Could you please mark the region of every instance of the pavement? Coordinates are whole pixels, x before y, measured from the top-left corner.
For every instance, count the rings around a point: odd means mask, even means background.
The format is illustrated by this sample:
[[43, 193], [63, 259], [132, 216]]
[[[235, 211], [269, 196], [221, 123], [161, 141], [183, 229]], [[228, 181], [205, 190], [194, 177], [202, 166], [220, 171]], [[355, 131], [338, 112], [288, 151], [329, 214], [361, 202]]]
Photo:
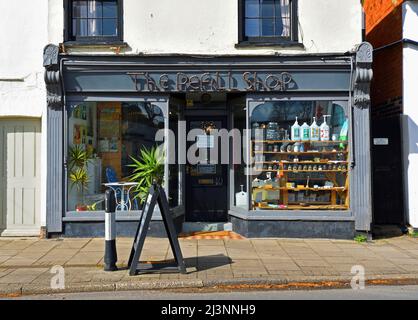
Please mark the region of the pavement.
[[[366, 283], [371, 285], [382, 284], [418, 284], [418, 239], [407, 236], [393, 238], [361, 243], [345, 240], [282, 239], [202, 240], [180, 239], [180, 244], [187, 268], [188, 274], [149, 274], [129, 276], [126, 266], [132, 244], [133, 238], [117, 238], [118, 264], [121, 270], [114, 272], [103, 272], [104, 240], [95, 238], [82, 239], [74, 238], [39, 240], [35, 238], [0, 238], [0, 296], [18, 296], [28, 294], [41, 294], [73, 292], [120, 291], [145, 289], [214, 288], [224, 288], [235, 289], [256, 288], [261, 289], [349, 287], [353, 277], [352, 268], [357, 265], [356, 270], [364, 269]], [[173, 258], [167, 239], [157, 238], [147, 238], [140, 260], [144, 262], [169, 260]], [[64, 276], [57, 279], [57, 270], [62, 270]]]

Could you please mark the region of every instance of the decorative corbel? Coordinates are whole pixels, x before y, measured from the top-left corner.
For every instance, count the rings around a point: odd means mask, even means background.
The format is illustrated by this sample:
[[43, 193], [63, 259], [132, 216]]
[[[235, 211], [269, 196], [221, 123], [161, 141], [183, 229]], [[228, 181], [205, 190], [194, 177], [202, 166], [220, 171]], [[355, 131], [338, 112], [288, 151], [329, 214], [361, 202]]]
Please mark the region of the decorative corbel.
[[62, 108], [63, 98], [63, 92], [61, 84], [60, 70], [59, 63], [59, 47], [53, 44], [49, 44], [44, 48], [43, 59], [43, 65], [45, 69], [44, 80], [46, 85], [47, 97], [47, 101], [48, 107], [53, 108]]
[[373, 48], [371, 44], [367, 42], [364, 42], [356, 47], [354, 78], [353, 76], [354, 100], [354, 104], [357, 108], [364, 109], [369, 108], [370, 104], [370, 89], [371, 81], [373, 77], [372, 65], [373, 59]]

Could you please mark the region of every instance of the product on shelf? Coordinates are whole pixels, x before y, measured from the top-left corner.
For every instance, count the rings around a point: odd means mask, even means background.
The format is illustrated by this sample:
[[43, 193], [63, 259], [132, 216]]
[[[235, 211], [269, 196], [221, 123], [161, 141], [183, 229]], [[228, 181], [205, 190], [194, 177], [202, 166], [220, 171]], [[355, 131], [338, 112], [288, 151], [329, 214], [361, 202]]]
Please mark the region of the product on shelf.
[[297, 116], [294, 124], [291, 128], [291, 140], [294, 141], [300, 141], [301, 139], [301, 128], [299, 124], [298, 123], [298, 118]]
[[323, 141], [329, 141], [330, 139], [330, 129], [327, 123], [327, 117], [330, 117], [330, 115], [324, 115], [324, 122], [321, 124], [320, 129], [320, 140]]
[[316, 122], [316, 118], [314, 117], [313, 116], [313, 121], [310, 127], [310, 140], [313, 141], [319, 141], [320, 139], [320, 129]]
[[305, 121], [301, 127], [301, 133], [302, 131], [301, 140], [304, 141], [310, 141], [310, 127]]

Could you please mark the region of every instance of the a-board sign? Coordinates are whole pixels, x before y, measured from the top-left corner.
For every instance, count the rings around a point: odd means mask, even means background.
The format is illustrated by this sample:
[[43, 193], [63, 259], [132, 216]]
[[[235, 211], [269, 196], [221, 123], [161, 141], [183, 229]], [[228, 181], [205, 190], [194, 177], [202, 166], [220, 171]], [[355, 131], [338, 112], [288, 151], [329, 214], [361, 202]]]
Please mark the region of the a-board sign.
[[[150, 189], [145, 202], [143, 208], [131, 251], [128, 263], [129, 273], [132, 276], [139, 273], [156, 272], [171, 272], [176, 271], [186, 274], [186, 269], [176, 232], [173, 219], [169, 209], [169, 205], [167, 199], [164, 188], [157, 184], [153, 184]], [[173, 254], [175, 260], [175, 264], [159, 263], [139, 264], [139, 259], [142, 251], [146, 236], [156, 203], [158, 204]]]

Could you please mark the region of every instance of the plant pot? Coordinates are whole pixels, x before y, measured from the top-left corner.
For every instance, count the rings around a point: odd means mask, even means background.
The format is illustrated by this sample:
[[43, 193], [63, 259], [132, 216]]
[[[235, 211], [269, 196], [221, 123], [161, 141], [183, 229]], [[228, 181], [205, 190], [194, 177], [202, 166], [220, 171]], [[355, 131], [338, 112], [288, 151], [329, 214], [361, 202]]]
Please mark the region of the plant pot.
[[76, 210], [77, 212], [81, 212], [88, 211], [88, 209], [87, 205], [79, 204], [77, 205], [76, 206]]

